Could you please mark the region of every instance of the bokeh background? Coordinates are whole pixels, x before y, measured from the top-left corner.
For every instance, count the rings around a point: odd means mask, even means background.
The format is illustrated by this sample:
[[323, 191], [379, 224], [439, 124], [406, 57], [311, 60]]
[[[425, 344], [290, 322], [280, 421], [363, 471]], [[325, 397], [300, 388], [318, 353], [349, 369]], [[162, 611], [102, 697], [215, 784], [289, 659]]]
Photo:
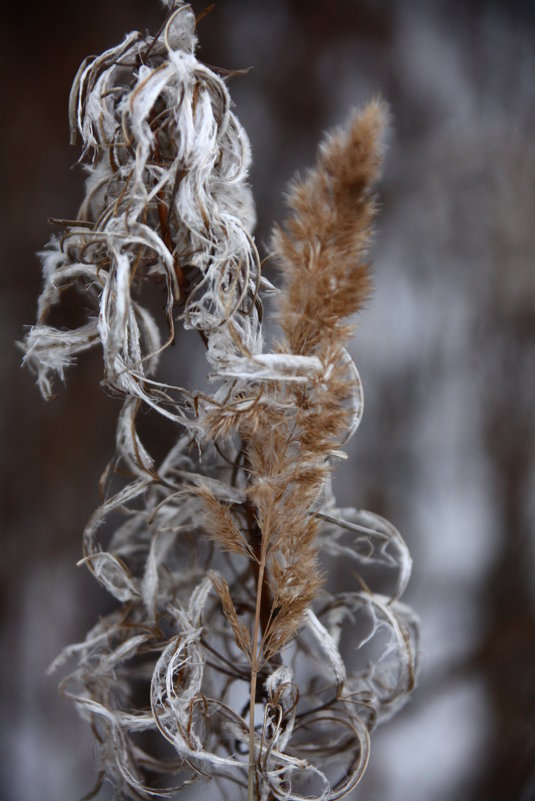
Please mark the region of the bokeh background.
[[[340, 504], [366, 507], [392, 520], [405, 536], [414, 557], [414, 574], [406, 599], [422, 618], [421, 669], [418, 689], [401, 714], [375, 733], [370, 768], [353, 798], [364, 801], [531, 801], [535, 798], [535, 268], [535, 3], [376, 0], [221, 0], [200, 26], [202, 60], [229, 68], [255, 67], [251, 74], [230, 81], [237, 112], [252, 141], [254, 161], [251, 177], [258, 206], [258, 243], [263, 247], [273, 221], [283, 215], [282, 191], [289, 176], [311, 163], [323, 129], [342, 122], [351, 108], [378, 94], [389, 102], [393, 114], [382, 190], [382, 212], [374, 253], [376, 290], [358, 329], [352, 349], [364, 383], [367, 411], [335, 485]], [[163, 16], [156, 0], [95, 0], [90, 4], [59, 0], [53, 3], [21, 2], [3, 12], [0, 37], [2, 195], [0, 200], [1, 464], [2, 556], [0, 560], [1, 638], [0, 797], [6, 801], [76, 801], [93, 786], [92, 739], [86, 725], [56, 692], [57, 677], [46, 677], [46, 668], [63, 645], [79, 639], [110, 603], [83, 568], [76, 568], [83, 526], [98, 503], [98, 477], [112, 454], [117, 404], [101, 392], [98, 353], [85, 355], [54, 402], [44, 404], [14, 345], [34, 317], [41, 272], [35, 255], [52, 233], [49, 216], [71, 218], [83, 194], [83, 179], [75, 149], [68, 147], [67, 103], [70, 84], [81, 59], [116, 43], [128, 29], [156, 30]], [[194, 360], [176, 365], [181, 377]]]

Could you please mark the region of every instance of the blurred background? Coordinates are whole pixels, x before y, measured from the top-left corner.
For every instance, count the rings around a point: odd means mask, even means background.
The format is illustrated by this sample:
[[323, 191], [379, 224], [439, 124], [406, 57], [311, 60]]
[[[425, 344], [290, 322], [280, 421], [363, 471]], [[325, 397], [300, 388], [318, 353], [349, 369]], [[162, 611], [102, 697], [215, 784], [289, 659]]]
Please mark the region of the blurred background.
[[[283, 216], [282, 191], [292, 173], [312, 163], [323, 129], [343, 122], [350, 109], [379, 94], [391, 104], [392, 122], [381, 194], [382, 210], [374, 251], [375, 291], [358, 329], [352, 349], [364, 384], [367, 411], [335, 484], [340, 505], [357, 505], [382, 514], [401, 530], [414, 556], [414, 576], [405, 598], [421, 616], [421, 666], [418, 690], [402, 712], [373, 735], [371, 764], [354, 801], [527, 801], [535, 800], [535, 300], [535, 4], [528, 2], [361, 0], [220, 0], [200, 25], [200, 59], [227, 68], [255, 67], [247, 76], [233, 78], [230, 86], [238, 115], [251, 139], [254, 157], [251, 178], [258, 206], [257, 240], [262, 249], [273, 221]], [[78, 640], [111, 603], [83, 568], [77, 568], [83, 526], [98, 503], [98, 477], [112, 454], [117, 404], [101, 392], [99, 353], [85, 355], [51, 404], [44, 404], [14, 345], [34, 318], [41, 273], [35, 253], [53, 232], [48, 217], [72, 218], [84, 192], [77, 150], [68, 146], [67, 104], [70, 85], [80, 61], [118, 42], [127, 30], [157, 30], [163, 15], [156, 0], [95, 0], [91, 3], [15, 3], [3, 15], [0, 39], [2, 189], [0, 303], [2, 557], [0, 561], [2, 754], [0, 796], [5, 801], [76, 801], [93, 787], [92, 736], [72, 707], [57, 694], [57, 677], [46, 677], [46, 668], [64, 644]]]

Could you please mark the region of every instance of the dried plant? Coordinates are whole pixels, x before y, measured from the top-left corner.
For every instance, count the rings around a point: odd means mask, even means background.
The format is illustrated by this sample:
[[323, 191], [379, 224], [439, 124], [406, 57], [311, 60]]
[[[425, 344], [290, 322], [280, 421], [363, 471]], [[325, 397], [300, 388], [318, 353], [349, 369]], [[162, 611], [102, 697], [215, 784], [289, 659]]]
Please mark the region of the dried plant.
[[[96, 737], [101, 773], [129, 798], [168, 797], [197, 780], [231, 781], [244, 788], [233, 797], [260, 799], [340, 799], [358, 784], [368, 761], [370, 731], [403, 703], [415, 682], [416, 625], [411, 610], [399, 601], [410, 575], [411, 560], [396, 528], [370, 512], [337, 508], [330, 487], [331, 471], [363, 414], [360, 375], [345, 347], [352, 332], [350, 317], [360, 310], [369, 293], [367, 256], [376, 208], [373, 191], [380, 167], [385, 109], [374, 101], [321, 144], [315, 168], [289, 188], [289, 220], [273, 232], [270, 257], [281, 273], [279, 291], [263, 278], [253, 238], [254, 207], [246, 180], [250, 157], [247, 136], [232, 112], [225, 80], [195, 59], [196, 22], [190, 6], [177, 1], [156, 37], [132, 33], [118, 46], [81, 65], [71, 95], [71, 127], [81, 135], [88, 174], [85, 199], [77, 216], [42, 254], [44, 281], [36, 323], [25, 338], [25, 361], [36, 371], [41, 392], [49, 398], [53, 382], [82, 350], [101, 345], [107, 389], [125, 398], [117, 427], [117, 459], [105, 475], [105, 499], [84, 530], [84, 563], [121, 605], [90, 630], [84, 642], [66, 648], [53, 667], [75, 657], [77, 665], [61, 685], [90, 723]], [[158, 356], [174, 340], [176, 320], [201, 334], [216, 389], [213, 393], [195, 393], [161, 380]], [[144, 404], [177, 424], [177, 439], [159, 464], [140, 440], [136, 416]], [[74, 284], [91, 310], [77, 330], [61, 330], [47, 324], [50, 310]], [[270, 351], [263, 348], [261, 294], [275, 294], [280, 336]], [[161, 321], [149, 310], [150, 288], [160, 281], [166, 288], [166, 308]], [[382, 565], [382, 593], [372, 589]]]

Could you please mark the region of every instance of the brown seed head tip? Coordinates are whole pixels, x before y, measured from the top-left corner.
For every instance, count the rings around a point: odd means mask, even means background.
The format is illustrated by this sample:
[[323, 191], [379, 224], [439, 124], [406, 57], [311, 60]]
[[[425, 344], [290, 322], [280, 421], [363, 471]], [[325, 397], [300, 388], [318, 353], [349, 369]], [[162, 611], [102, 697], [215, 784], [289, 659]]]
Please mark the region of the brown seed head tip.
[[320, 341], [325, 341], [328, 331], [340, 343], [346, 340], [349, 332], [339, 326], [342, 320], [361, 310], [370, 293], [369, 267], [367, 257], [373, 233], [373, 224], [377, 209], [373, 190], [380, 171], [383, 149], [383, 134], [387, 116], [386, 105], [379, 100], [373, 100], [360, 112], [354, 112], [346, 126], [327, 135], [320, 147], [316, 165], [305, 177], [293, 179], [287, 199], [290, 214], [282, 228], [276, 228], [272, 240], [272, 252], [275, 261], [283, 272], [283, 291], [279, 298], [279, 322], [291, 350], [297, 353], [311, 353]]
[[329, 175], [332, 181], [339, 182], [347, 187], [351, 185], [360, 192], [364, 186], [373, 184], [379, 176], [384, 150], [384, 135], [388, 121], [388, 109], [386, 103], [378, 98], [369, 102], [361, 111], [355, 109], [346, 125], [329, 133], [320, 147], [319, 164]]

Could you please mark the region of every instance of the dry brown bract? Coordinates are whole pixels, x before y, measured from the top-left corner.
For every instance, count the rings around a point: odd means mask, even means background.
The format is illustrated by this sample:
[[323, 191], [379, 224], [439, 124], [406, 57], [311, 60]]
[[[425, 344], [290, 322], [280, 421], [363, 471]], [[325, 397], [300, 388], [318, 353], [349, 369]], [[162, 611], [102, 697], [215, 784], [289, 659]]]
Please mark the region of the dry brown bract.
[[[340, 799], [358, 783], [368, 760], [370, 730], [403, 702], [414, 685], [416, 627], [411, 611], [398, 600], [408, 581], [411, 563], [403, 541], [391, 524], [368, 512], [337, 508], [330, 489], [330, 472], [363, 414], [359, 374], [345, 347], [352, 330], [350, 319], [370, 294], [367, 256], [376, 208], [373, 193], [381, 162], [382, 105], [375, 101], [322, 144], [315, 169], [289, 188], [289, 221], [273, 233], [271, 257], [280, 269], [283, 285], [277, 297], [280, 340], [271, 351], [263, 349], [260, 293], [270, 286], [262, 278], [252, 235], [254, 212], [246, 177], [250, 158], [247, 138], [232, 112], [225, 82], [195, 58], [195, 22], [190, 6], [176, 2], [161, 33], [153, 38], [132, 33], [117, 47], [82, 65], [72, 90], [72, 124], [82, 136], [88, 172], [86, 195], [78, 216], [43, 254], [44, 288], [40, 299], [38, 324], [26, 335], [25, 358], [37, 371], [42, 392], [50, 396], [52, 380], [83, 350], [101, 343], [107, 387], [125, 397], [116, 437], [120, 469], [106, 473], [107, 498], [84, 532], [84, 562], [121, 604], [116, 612], [101, 620], [80, 644], [67, 648], [58, 661], [77, 656], [77, 666], [62, 684], [95, 731], [102, 774], [133, 799], [172, 795], [195, 780], [235, 781], [251, 799]], [[160, 380], [158, 354], [173, 340], [176, 320], [200, 332], [217, 389], [212, 395], [194, 394]], [[140, 441], [135, 422], [144, 403], [178, 424], [178, 438], [159, 465]], [[95, 307], [76, 331], [59, 330], [46, 324], [50, 310], [73, 283]], [[166, 315], [156, 321], [147, 309], [147, 295], [158, 280], [167, 287]], [[367, 572], [383, 567], [379, 594]], [[104, 520], [113, 533], [102, 546]]]

